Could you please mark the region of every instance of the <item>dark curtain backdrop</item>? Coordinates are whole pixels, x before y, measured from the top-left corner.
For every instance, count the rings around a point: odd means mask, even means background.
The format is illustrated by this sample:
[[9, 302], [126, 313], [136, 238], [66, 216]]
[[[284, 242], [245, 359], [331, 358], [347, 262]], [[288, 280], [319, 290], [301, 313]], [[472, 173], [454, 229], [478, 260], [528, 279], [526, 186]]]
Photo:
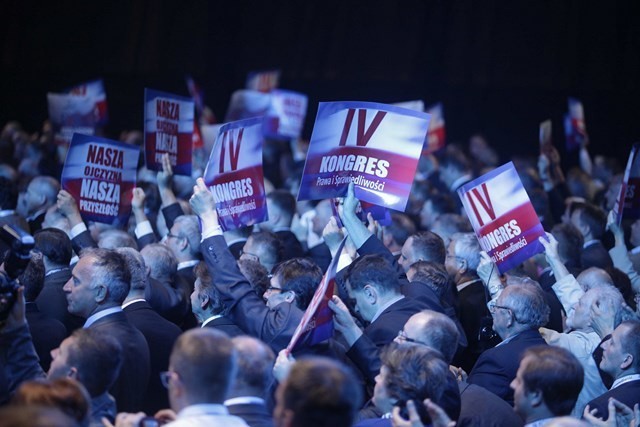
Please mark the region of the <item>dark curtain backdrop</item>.
[[388, 102], [422, 99], [428, 104], [443, 101], [449, 141], [466, 141], [472, 132], [482, 131], [506, 158], [513, 154], [536, 154], [539, 121], [553, 118], [555, 145], [564, 145], [562, 122], [568, 95], [580, 98], [584, 104], [593, 153], [617, 155], [624, 163], [631, 143], [640, 139], [640, 1], [552, 0], [512, 0], [356, 1], [324, 2], [307, 0], [287, 1], [143, 1], [67, 1], [45, 2], [6, 0], [0, 4], [0, 122], [16, 119], [34, 131], [47, 116], [46, 91], [59, 91], [77, 82], [100, 77], [105, 79], [111, 119], [108, 133], [115, 138], [122, 129], [142, 128], [143, 87], [187, 94], [183, 76], [189, 72], [203, 85], [207, 104], [222, 118], [232, 91], [243, 86], [248, 71], [275, 68], [282, 69], [281, 87], [308, 93], [310, 106], [305, 134], [310, 135], [318, 101], [349, 100]]

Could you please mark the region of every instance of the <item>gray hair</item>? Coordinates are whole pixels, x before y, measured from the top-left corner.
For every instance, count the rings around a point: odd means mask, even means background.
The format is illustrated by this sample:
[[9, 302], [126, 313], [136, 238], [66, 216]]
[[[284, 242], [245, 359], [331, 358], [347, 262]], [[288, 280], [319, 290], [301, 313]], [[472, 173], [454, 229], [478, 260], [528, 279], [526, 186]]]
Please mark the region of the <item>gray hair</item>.
[[177, 259], [171, 250], [164, 245], [156, 243], [145, 246], [142, 250], [141, 254], [147, 267], [150, 269], [150, 276], [155, 279], [161, 281], [167, 281], [171, 280], [177, 270]]
[[474, 233], [456, 233], [450, 238], [454, 244], [455, 256], [466, 261], [467, 267], [470, 270], [476, 271], [481, 259], [480, 254], [481, 248], [478, 239]]
[[199, 222], [197, 216], [193, 215], [181, 215], [175, 219], [174, 224], [179, 227], [179, 236], [186, 238], [189, 244], [191, 255], [197, 258], [200, 258], [200, 247], [201, 235]]
[[110, 229], [104, 231], [100, 233], [98, 244], [98, 247], [108, 249], [114, 249], [128, 247], [137, 250], [138, 246], [136, 241], [131, 235], [126, 232], [122, 230], [114, 229]]
[[530, 278], [522, 277], [509, 276], [508, 281], [508, 285], [504, 290], [501, 295], [506, 304], [512, 309], [516, 322], [532, 328], [538, 328], [544, 326], [548, 321], [550, 310], [545, 300], [543, 292], [539, 284]]
[[115, 251], [101, 248], [88, 248], [81, 252], [81, 258], [88, 257], [93, 259], [92, 265], [93, 271], [91, 286], [92, 290], [101, 284], [107, 288], [107, 300], [121, 305], [129, 293], [131, 277], [124, 257]]
[[123, 247], [115, 249], [117, 253], [118, 253], [124, 257], [131, 276], [131, 290], [145, 290], [147, 280], [146, 265], [143, 256], [137, 250], [127, 247]]

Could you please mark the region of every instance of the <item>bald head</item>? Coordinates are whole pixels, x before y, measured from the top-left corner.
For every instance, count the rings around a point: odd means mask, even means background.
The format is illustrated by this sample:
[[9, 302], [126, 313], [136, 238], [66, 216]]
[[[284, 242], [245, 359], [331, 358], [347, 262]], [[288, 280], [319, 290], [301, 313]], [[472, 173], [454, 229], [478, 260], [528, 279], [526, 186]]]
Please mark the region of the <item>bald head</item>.
[[577, 278], [576, 278], [581, 287], [585, 292], [592, 288], [599, 286], [605, 285], [614, 286], [613, 281], [610, 275], [604, 270], [600, 268], [596, 267], [590, 267], [579, 274]]
[[271, 349], [263, 342], [258, 339], [248, 336], [239, 336], [231, 339], [237, 355], [238, 369], [229, 397], [247, 396], [264, 397], [266, 393], [273, 381], [272, 371], [275, 360], [275, 355]]
[[411, 316], [404, 326], [404, 338], [400, 336], [395, 339], [399, 342], [413, 340], [440, 352], [447, 363], [451, 362], [456, 351], [459, 337], [459, 333], [454, 322], [447, 315], [430, 310], [424, 310]]

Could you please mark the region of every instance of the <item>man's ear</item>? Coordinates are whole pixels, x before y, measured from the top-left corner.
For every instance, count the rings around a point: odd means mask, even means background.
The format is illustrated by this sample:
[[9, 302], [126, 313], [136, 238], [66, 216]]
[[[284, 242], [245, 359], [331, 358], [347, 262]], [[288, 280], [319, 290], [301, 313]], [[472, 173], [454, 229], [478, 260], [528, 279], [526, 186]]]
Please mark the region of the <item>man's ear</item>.
[[67, 377], [70, 378], [78, 380], [78, 372], [76, 367], [70, 367], [68, 372], [67, 373]]
[[103, 302], [107, 298], [108, 292], [108, 290], [106, 286], [102, 285], [99, 285], [95, 288], [96, 292], [95, 297], [95, 301], [99, 303]]
[[203, 294], [199, 294], [198, 297], [200, 304], [201, 309], [206, 309], [210, 302], [210, 299], [208, 295]]
[[627, 369], [632, 366], [634, 361], [634, 357], [632, 354], [628, 353], [627, 353], [620, 366], [623, 369]]
[[292, 291], [287, 291], [285, 294], [285, 301], [289, 302], [287, 303], [292, 303], [295, 299], [296, 294]]
[[369, 284], [364, 286], [363, 291], [366, 298], [369, 303], [373, 305], [373, 304], [377, 302], [378, 298], [378, 293], [375, 287]]
[[293, 425], [294, 417], [294, 412], [290, 409], [285, 409], [281, 412], [280, 417], [280, 421], [279, 425], [283, 427], [290, 427]]
[[468, 270], [468, 265], [466, 260], [461, 258], [456, 258], [456, 262], [458, 263], [458, 269], [457, 267], [458, 272], [462, 275], [466, 273]]
[[525, 392], [526, 396], [530, 403], [532, 407], [537, 407], [545, 403], [544, 402], [543, 396], [541, 390], [537, 389], [535, 390], [530, 390], [532, 391], [526, 390]]

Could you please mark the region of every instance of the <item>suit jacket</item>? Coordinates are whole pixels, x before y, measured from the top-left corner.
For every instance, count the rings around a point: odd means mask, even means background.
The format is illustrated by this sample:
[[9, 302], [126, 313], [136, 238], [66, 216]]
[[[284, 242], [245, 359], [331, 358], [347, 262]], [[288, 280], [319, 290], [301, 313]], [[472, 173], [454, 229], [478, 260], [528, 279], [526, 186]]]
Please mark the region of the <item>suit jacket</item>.
[[303, 256], [304, 252], [301, 244], [297, 238], [294, 233], [289, 230], [280, 230], [275, 232], [276, 235], [281, 242], [283, 246], [283, 260], [286, 260], [294, 258]]
[[171, 283], [162, 282], [151, 277], [148, 277], [148, 285], [145, 290], [145, 298], [152, 308], [163, 317], [177, 325], [181, 325], [190, 309], [187, 299], [183, 290], [172, 286]]
[[159, 374], [168, 369], [170, 356], [173, 345], [182, 332], [180, 328], [156, 313], [146, 301], [137, 301], [127, 306], [123, 309], [130, 323], [140, 331], [146, 340], [149, 348], [150, 364], [150, 378], [144, 400], [143, 411], [151, 415], [161, 409], [168, 408], [169, 404], [167, 392], [161, 382]]
[[246, 335], [244, 331], [238, 327], [235, 323], [225, 316], [214, 319], [208, 323], [203, 327], [213, 328], [223, 332], [232, 338], [238, 336], [242, 335]]
[[76, 236], [71, 239], [73, 249], [77, 255], [80, 255], [83, 249], [88, 248], [97, 248], [97, 244], [93, 238], [88, 230], [84, 230]]
[[198, 326], [197, 320], [192, 312], [190, 296], [194, 289], [194, 285], [196, 278], [194, 271], [195, 266], [178, 269], [175, 279], [177, 288], [182, 290], [187, 304], [187, 311], [180, 325], [184, 331]]
[[463, 427], [522, 427], [524, 424], [523, 420], [516, 414], [511, 406], [499, 397], [482, 387], [464, 382], [458, 383], [461, 399], [461, 410], [456, 426]]
[[458, 292], [459, 314], [461, 323], [468, 341], [468, 346], [462, 353], [459, 360], [461, 366], [466, 372], [470, 372], [483, 351], [495, 346], [499, 342], [499, 338], [488, 342], [479, 340], [479, 334], [483, 318], [490, 318], [490, 314], [486, 304], [487, 301], [483, 284], [479, 278], [477, 281], [468, 285]]
[[33, 343], [39, 358], [43, 370], [48, 371], [51, 361], [50, 351], [57, 348], [67, 335], [67, 331], [65, 327], [61, 322], [42, 313], [35, 302], [26, 303], [26, 318], [32, 335]]
[[65, 327], [68, 334], [81, 327], [84, 323], [84, 319], [69, 313], [67, 307], [68, 305], [65, 292], [63, 290], [64, 285], [71, 277], [71, 269], [65, 268], [49, 275], [45, 276], [43, 288], [35, 301], [40, 311], [44, 314], [61, 322]]
[[119, 342], [123, 350], [123, 362], [118, 376], [110, 391], [116, 401], [118, 412], [137, 412], [142, 409], [149, 381], [150, 369], [150, 362], [149, 347], [143, 334], [129, 322], [124, 312], [116, 312], [99, 319], [89, 327], [95, 329], [112, 336]]
[[635, 404], [640, 404], [640, 380], [636, 380], [624, 383], [589, 402], [590, 409], [597, 409], [597, 413], [595, 415], [602, 418], [608, 417], [608, 400], [612, 397], [631, 408], [633, 408]]
[[312, 259], [316, 262], [323, 272], [326, 271], [332, 259], [330, 251], [326, 243], [323, 242], [319, 244], [308, 249], [305, 255], [306, 256]]
[[230, 414], [241, 418], [251, 427], [273, 427], [274, 425], [272, 415], [267, 409], [266, 404], [254, 403], [242, 404], [226, 405], [227, 408]]
[[44, 220], [47, 211], [43, 211], [38, 215], [28, 220], [29, 230], [30, 228], [30, 233], [33, 234], [41, 229], [42, 229], [42, 224]]
[[389, 344], [397, 336], [399, 331], [403, 328], [407, 320], [414, 314], [422, 310], [422, 305], [415, 300], [410, 298], [405, 297], [400, 300], [395, 302], [381, 313], [377, 319], [367, 326], [364, 330], [364, 334], [368, 337], [379, 347]]
[[205, 239], [201, 244], [202, 253], [209, 269], [215, 272], [213, 276], [214, 284], [220, 293], [224, 303], [229, 310], [228, 317], [246, 333], [260, 339], [269, 345], [276, 353], [287, 346], [297, 326], [301, 320], [303, 312], [293, 304], [282, 303], [272, 309], [268, 308], [263, 301], [254, 291], [252, 286], [239, 270], [235, 260], [228, 248], [223, 236], [217, 235]]
[[513, 405], [513, 391], [510, 387], [510, 383], [516, 376], [517, 370], [519, 366], [521, 356], [527, 348], [539, 345], [546, 345], [546, 343], [537, 330], [531, 329], [522, 332], [513, 338], [508, 342], [488, 350], [481, 354], [468, 377], [468, 383], [475, 384], [481, 386], [492, 392], [505, 400], [511, 405]]
[[581, 266], [583, 270], [592, 267], [596, 267], [604, 269], [611, 269], [613, 266], [613, 262], [607, 250], [601, 242], [597, 241], [583, 249], [581, 255]]

